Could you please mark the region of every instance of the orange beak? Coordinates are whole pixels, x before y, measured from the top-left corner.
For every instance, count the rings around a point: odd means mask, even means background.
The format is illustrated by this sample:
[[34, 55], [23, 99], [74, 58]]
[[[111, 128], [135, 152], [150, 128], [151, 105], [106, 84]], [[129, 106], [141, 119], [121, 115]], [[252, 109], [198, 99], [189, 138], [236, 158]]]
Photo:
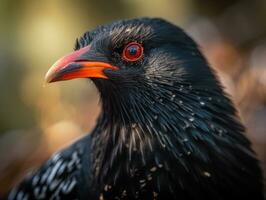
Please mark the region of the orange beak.
[[118, 67], [110, 65], [110, 64], [103, 62], [84, 60], [81, 56], [88, 53], [90, 50], [90, 45], [89, 45], [65, 56], [57, 61], [47, 72], [45, 77], [45, 81], [48, 83], [59, 81], [68, 80], [78, 78], [98, 78], [107, 79], [109, 78], [105, 75], [103, 71], [106, 69], [118, 70]]

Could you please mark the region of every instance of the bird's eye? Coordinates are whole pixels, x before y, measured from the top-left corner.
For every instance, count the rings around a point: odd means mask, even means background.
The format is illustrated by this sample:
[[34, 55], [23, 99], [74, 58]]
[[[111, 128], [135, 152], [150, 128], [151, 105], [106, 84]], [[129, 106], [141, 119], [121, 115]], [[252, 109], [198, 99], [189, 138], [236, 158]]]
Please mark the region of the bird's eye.
[[143, 46], [141, 44], [134, 42], [129, 42], [131, 43], [127, 44], [123, 50], [122, 58], [127, 61], [132, 61], [130, 62], [134, 61], [132, 62], [139, 60], [141, 57], [142, 59], [143, 53]]

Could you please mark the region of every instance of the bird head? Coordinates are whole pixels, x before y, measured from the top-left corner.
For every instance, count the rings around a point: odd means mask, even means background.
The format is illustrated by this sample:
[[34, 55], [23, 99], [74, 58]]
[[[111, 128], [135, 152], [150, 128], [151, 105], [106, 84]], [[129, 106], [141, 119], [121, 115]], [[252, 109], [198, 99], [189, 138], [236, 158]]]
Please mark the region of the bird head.
[[75, 51], [58, 60], [47, 73], [45, 78], [47, 82], [52, 82], [80, 78], [90, 78], [95, 84], [99, 90], [106, 110], [117, 113], [122, 113], [124, 119], [128, 117], [130, 110], [134, 114], [137, 108], [144, 111], [154, 104], [160, 104], [150, 113], [161, 112], [157, 109], [162, 105], [168, 105], [168, 109], [173, 109], [171, 102], [179, 102], [192, 101], [199, 103], [199, 99], [195, 99], [201, 94], [193, 95], [193, 91], [198, 91], [198, 93], [204, 93], [204, 91], [220, 92], [220, 86], [194, 41], [178, 27], [164, 20], [155, 18], [138, 18], [140, 19], [123, 20], [110, 24], [97, 27], [95, 30], [87, 32], [76, 42]]

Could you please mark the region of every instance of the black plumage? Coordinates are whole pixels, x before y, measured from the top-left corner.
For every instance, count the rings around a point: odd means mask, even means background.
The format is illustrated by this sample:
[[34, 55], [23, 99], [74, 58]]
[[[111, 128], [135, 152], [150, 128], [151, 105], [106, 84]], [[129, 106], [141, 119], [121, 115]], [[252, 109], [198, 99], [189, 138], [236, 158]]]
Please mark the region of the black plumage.
[[[53, 156], [38, 170], [30, 175], [11, 192], [9, 199], [117, 199], [213, 199], [263, 199], [263, 192], [262, 173], [249, 141], [244, 135], [245, 131], [228, 96], [224, 92], [214, 72], [210, 67], [194, 41], [178, 27], [161, 19], [145, 18], [125, 20], [98, 27], [94, 30], [86, 33], [77, 41], [75, 51], [90, 44], [90, 53], [79, 56], [80, 61], [86, 60], [101, 61], [118, 67], [118, 70], [105, 69], [104, 73], [109, 79], [91, 78], [99, 91], [102, 103], [102, 111], [98, 119], [96, 127], [89, 135]], [[131, 42], [139, 42], [145, 50], [143, 56], [135, 62], [124, 61], [121, 57], [124, 46]]]

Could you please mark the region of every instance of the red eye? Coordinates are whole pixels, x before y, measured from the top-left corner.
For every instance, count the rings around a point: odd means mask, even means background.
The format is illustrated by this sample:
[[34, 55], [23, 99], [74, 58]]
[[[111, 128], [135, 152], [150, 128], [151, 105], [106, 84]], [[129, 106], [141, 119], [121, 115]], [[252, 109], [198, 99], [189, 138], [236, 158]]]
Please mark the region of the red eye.
[[141, 44], [134, 42], [130, 42], [132, 43], [127, 44], [123, 50], [123, 54], [122, 56], [124, 60], [129, 61], [136, 61], [140, 59], [143, 55], [143, 46]]

